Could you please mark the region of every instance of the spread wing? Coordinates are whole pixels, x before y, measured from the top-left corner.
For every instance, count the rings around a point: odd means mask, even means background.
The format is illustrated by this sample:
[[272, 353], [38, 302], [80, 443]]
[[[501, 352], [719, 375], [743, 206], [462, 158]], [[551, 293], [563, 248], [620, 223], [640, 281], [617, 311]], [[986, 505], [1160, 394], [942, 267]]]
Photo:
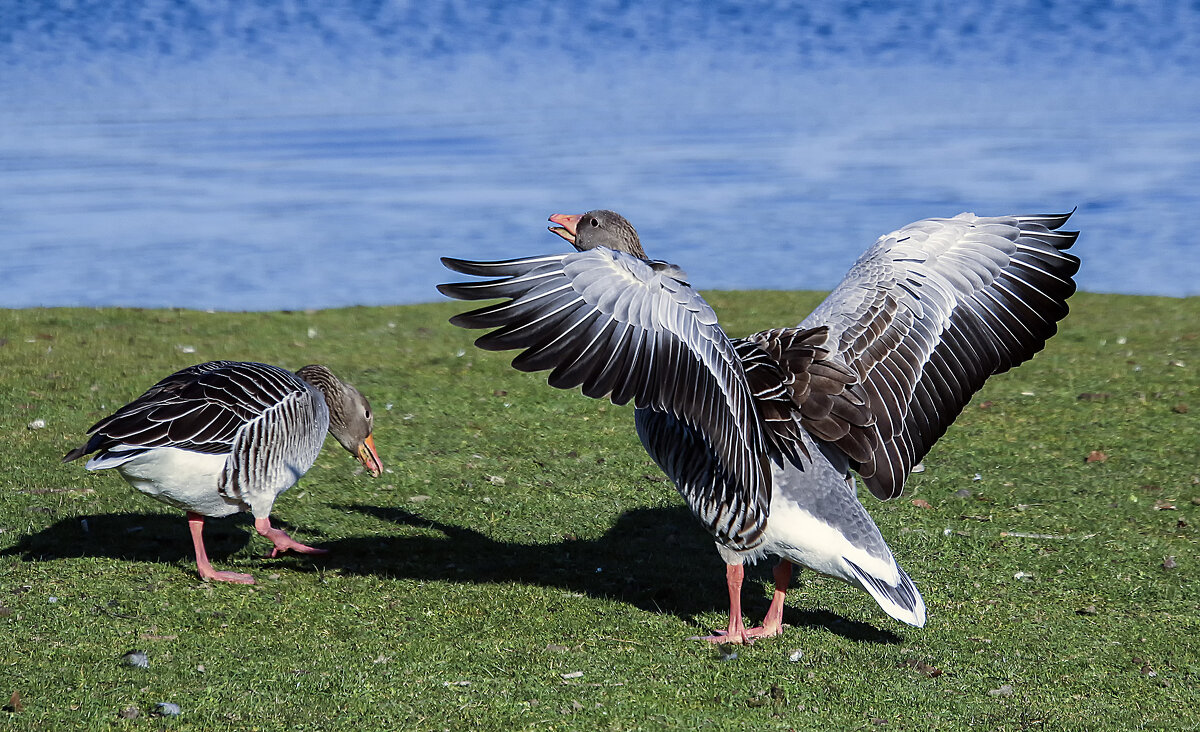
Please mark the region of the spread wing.
[[451, 323], [468, 328], [499, 328], [479, 338], [475, 344], [487, 350], [526, 349], [512, 361], [520, 371], [551, 370], [548, 383], [559, 388], [582, 387], [583, 394], [662, 413], [698, 435], [686, 449], [707, 451], [711, 479], [695, 486], [676, 483], [696, 514], [722, 543], [742, 549], [760, 544], [770, 502], [770, 480], [765, 438], [737, 351], [717, 323], [715, 313], [670, 264], [645, 261], [607, 248], [491, 263], [442, 258], [448, 268], [466, 274], [498, 278], [481, 282], [439, 285], [442, 294], [465, 300], [508, 298], [504, 301], [453, 317]]
[[1067, 314], [1066, 299], [1074, 292], [1079, 260], [1064, 251], [1073, 245], [1079, 233], [1057, 231], [1071, 215], [985, 217], [962, 213], [954, 218], [922, 220], [881, 238], [853, 266], [842, 282], [800, 327], [828, 326], [830, 349], [858, 374], [874, 418], [869, 441], [875, 445], [868, 456], [850, 454], [871, 492], [882, 499], [898, 496], [911, 467], [922, 459], [988, 377], [1007, 370], [1031, 358], [1056, 331], [1058, 321]]

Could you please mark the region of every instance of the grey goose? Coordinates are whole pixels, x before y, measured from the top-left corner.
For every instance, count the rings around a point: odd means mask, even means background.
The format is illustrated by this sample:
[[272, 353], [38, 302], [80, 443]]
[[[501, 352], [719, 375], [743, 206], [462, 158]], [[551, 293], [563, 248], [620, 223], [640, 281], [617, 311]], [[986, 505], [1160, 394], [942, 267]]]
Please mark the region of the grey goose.
[[309, 554], [326, 553], [296, 541], [270, 524], [269, 515], [277, 496], [297, 482], [313, 465], [329, 432], [376, 477], [383, 471], [372, 437], [373, 418], [368, 400], [322, 365], [308, 365], [293, 373], [277, 366], [251, 362], [216, 361], [190, 366], [162, 379], [142, 395], [91, 427], [87, 443], [68, 452], [63, 463], [94, 453], [85, 466], [90, 470], [115, 468], [134, 488], [160, 501], [186, 511], [201, 579], [254, 584], [252, 575], [213, 569], [207, 555], [202, 535], [205, 517], [221, 517], [248, 510], [253, 514], [256, 531], [273, 542], [272, 557], [289, 550]]
[[[442, 259], [451, 271], [492, 279], [440, 285], [442, 294], [464, 300], [505, 299], [450, 319], [464, 328], [498, 328], [480, 337], [475, 345], [488, 350], [524, 349], [511, 364], [522, 371], [550, 370], [549, 385], [622, 404], [633, 400], [635, 425], [643, 445], [712, 535], [725, 565], [730, 609], [728, 626], [705, 640], [741, 643], [781, 633], [784, 596], [796, 563], [866, 590], [891, 617], [921, 628], [927, 619], [923, 597], [898, 563], [857, 496], [854, 472], [878, 499], [898, 497], [911, 468], [923, 458], [989, 376], [1017, 366], [1041, 350], [1067, 312], [1079, 260], [1066, 252], [1079, 233], [1059, 231], [1071, 214], [989, 217], [968, 214], [915, 222], [881, 238], [861, 256], [830, 295], [801, 323], [731, 340], [678, 266], [647, 258], [634, 228], [620, 214], [599, 209], [582, 215], [554, 215], [551, 229], [578, 251], [494, 262]], [[774, 595], [762, 626], [746, 629], [740, 608], [744, 563], [777, 555]]]

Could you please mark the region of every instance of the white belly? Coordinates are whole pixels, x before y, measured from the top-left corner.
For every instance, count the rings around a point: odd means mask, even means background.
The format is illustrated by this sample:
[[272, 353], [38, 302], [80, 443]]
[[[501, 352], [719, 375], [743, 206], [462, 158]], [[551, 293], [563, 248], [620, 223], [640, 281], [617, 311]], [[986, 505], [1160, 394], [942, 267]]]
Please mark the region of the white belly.
[[137, 490], [169, 505], [210, 517], [224, 517], [244, 510], [248, 507], [236, 500], [225, 498], [218, 491], [218, 479], [228, 456], [204, 454], [167, 447], [151, 450], [116, 466], [117, 471]]

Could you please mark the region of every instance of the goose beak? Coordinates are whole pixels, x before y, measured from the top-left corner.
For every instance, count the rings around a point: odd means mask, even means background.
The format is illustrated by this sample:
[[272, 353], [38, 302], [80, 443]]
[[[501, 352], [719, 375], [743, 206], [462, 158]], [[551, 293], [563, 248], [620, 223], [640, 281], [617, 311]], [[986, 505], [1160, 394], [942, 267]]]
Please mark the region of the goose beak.
[[548, 220], [561, 226], [548, 227], [548, 230], [552, 232], [574, 245], [576, 238], [577, 226], [583, 215], [574, 215], [556, 214], [551, 216]]
[[378, 477], [382, 472], [382, 463], [378, 456], [372, 434], [368, 435], [358, 449], [357, 459], [361, 462], [372, 477]]

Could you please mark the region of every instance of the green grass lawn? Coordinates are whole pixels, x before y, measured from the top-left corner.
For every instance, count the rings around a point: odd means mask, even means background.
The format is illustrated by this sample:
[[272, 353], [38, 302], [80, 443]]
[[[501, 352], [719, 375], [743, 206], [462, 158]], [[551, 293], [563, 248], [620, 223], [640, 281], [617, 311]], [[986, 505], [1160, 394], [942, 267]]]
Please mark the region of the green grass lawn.
[[[730, 653], [687, 637], [725, 625], [724, 571], [711, 541], [642, 450], [632, 427], [632, 410], [546, 387], [545, 377], [511, 370], [508, 356], [473, 349], [473, 335], [445, 323], [459, 304], [250, 314], [149, 310], [30, 310], [0, 311], [0, 704], [18, 702], [0, 714], [0, 727], [15, 729], [747, 729], [1200, 729], [1200, 301], [1079, 294], [1057, 337], [1030, 364], [989, 381], [894, 502], [863, 499], [929, 606], [928, 626], [912, 629], [886, 617], [865, 592], [801, 571], [789, 597], [784, 635]], [[183, 515], [133, 491], [115, 474], [58, 462], [91, 424], [175, 369], [209, 359], [262, 360], [290, 368], [322, 361], [372, 399], [385, 475], [373, 480], [331, 440], [310, 474], [277, 502], [274, 516], [297, 540], [332, 550], [326, 557], [262, 558], [269, 547], [244, 516], [208, 522], [209, 549], [217, 568], [255, 573], [256, 587], [199, 582]], [[814, 293], [708, 293], [731, 335], [797, 322], [821, 297]], [[757, 622], [769, 602], [769, 564], [748, 572], [746, 611]], [[145, 650], [149, 668], [124, 665], [122, 655]], [[178, 717], [155, 717], [160, 701], [179, 705]]]

